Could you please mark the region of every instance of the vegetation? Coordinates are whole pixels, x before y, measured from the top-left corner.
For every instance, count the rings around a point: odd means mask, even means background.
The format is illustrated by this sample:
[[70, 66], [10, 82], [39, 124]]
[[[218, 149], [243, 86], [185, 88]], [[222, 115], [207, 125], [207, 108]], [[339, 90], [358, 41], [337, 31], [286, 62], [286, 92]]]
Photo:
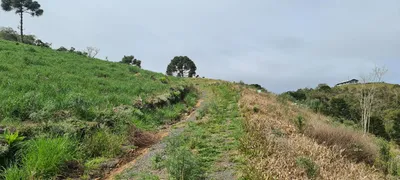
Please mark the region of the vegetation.
[[[363, 128], [363, 122], [361, 117], [363, 112], [360, 106], [360, 94], [365, 87], [355, 84], [357, 85], [347, 85], [330, 88], [325, 85], [320, 85], [314, 89], [301, 89], [294, 91], [284, 93], [280, 96], [284, 98], [290, 99], [295, 102], [306, 105], [315, 112], [333, 117], [336, 121], [350, 125], [356, 128]], [[396, 138], [395, 132], [399, 131], [396, 125], [396, 118], [400, 112], [398, 110], [400, 107], [400, 96], [397, 95], [400, 93], [400, 86], [381, 83], [374, 84], [374, 97], [376, 101], [369, 121], [369, 132], [383, 138], [388, 140]], [[372, 84], [367, 84], [364, 86], [372, 86]]]
[[120, 62], [122, 63], [129, 64], [136, 66], [140, 68], [141, 68], [141, 60], [138, 60], [133, 57], [135, 56], [124, 56]]
[[[99, 165], [95, 160], [102, 159], [106, 162], [124, 153], [137, 147], [148, 146], [150, 142], [148, 138], [151, 130], [163, 124], [175, 121], [196, 104], [197, 98], [196, 92], [186, 80], [170, 77], [124, 64], [107, 62], [87, 57], [77, 54], [74, 47], [69, 50], [61, 49], [57, 51], [51, 49], [0, 40], [0, 60], [5, 63], [0, 65], [0, 86], [2, 90], [0, 94], [0, 127], [7, 130], [4, 140], [0, 140], [0, 166], [6, 179], [49, 179], [60, 177], [87, 175]], [[94, 177], [102, 175], [97, 173]], [[164, 83], [160, 80], [165, 78]]]
[[[7, 27], [4, 27], [0, 28], [0, 39], [9, 40], [7, 41], [12, 41], [16, 42], [21, 41], [21, 37], [16, 31], [11, 28]], [[43, 40], [38, 39], [33, 35], [24, 35], [24, 41], [23, 43], [36, 46], [49, 48], [51, 47], [51, 43], [47, 43], [42, 41]]]
[[27, 0], [2, 0], [1, 3], [2, 9], [5, 11], [10, 11], [15, 10], [15, 13], [19, 15], [20, 17], [20, 28], [19, 26], [20, 32], [20, 37], [21, 42], [24, 42], [24, 38], [23, 29], [24, 31], [23, 25], [23, 21], [24, 13], [27, 13], [33, 17], [34, 16], [41, 16], [43, 13], [44, 12], [42, 8], [41, 10], [41, 6], [37, 1]]
[[[246, 166], [243, 167], [244, 178], [251, 179], [359, 179], [366, 177], [373, 179], [383, 179], [385, 176], [384, 171], [378, 172], [372, 167], [380, 156], [378, 145], [375, 138], [371, 136], [364, 135], [362, 131], [355, 130], [336, 123], [331, 122], [329, 118], [325, 116], [316, 114], [306, 109], [302, 108], [274, 95], [266, 93], [259, 93], [250, 89], [244, 89], [241, 98], [239, 102], [242, 115], [245, 119], [244, 124], [245, 134], [242, 138], [241, 152], [244, 156]], [[253, 112], [255, 106], [260, 107], [258, 113]]]
[[192, 77], [196, 75], [196, 72], [197, 68], [195, 64], [191, 59], [186, 56], [177, 56], [173, 58], [167, 68], [166, 73], [166, 74], [170, 76], [175, 75], [178, 77]]

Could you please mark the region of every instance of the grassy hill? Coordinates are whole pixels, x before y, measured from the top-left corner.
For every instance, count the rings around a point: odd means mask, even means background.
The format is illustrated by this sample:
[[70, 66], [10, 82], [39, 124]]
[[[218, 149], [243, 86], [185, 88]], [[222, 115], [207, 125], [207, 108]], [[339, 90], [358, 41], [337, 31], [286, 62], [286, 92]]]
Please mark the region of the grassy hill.
[[[59, 176], [61, 172], [68, 170], [64, 166], [65, 162], [81, 165], [100, 158], [107, 159], [115, 157], [122, 153], [121, 145], [133, 149], [141, 145], [135, 136], [144, 130], [152, 130], [163, 124], [176, 120], [196, 104], [196, 93], [187, 80], [180, 78], [168, 77], [160, 73], [156, 73], [125, 64], [104, 61], [69, 52], [59, 52], [51, 49], [0, 40], [0, 131], [6, 131], [0, 140], [0, 166], [8, 168], [5, 172], [7, 178], [11, 179], [20, 177], [29, 178], [48, 178]], [[15, 156], [18, 151], [23, 157]]]

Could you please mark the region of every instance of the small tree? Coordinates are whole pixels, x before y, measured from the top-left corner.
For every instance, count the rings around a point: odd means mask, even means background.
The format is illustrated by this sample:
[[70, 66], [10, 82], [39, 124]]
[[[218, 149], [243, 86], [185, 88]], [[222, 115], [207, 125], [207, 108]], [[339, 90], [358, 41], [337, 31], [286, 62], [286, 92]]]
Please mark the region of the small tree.
[[192, 77], [197, 74], [196, 73], [197, 68], [195, 64], [191, 59], [186, 56], [177, 56], [173, 58], [167, 68], [166, 73], [168, 75], [173, 76], [171, 75], [175, 75], [178, 77]]
[[19, 41], [19, 36], [17, 32], [18, 31], [16, 31], [9, 27], [3, 27], [5, 28], [0, 28], [0, 39], [2, 39], [10, 41]]
[[99, 52], [101, 50], [95, 47], [87, 47], [86, 50], [87, 56], [90, 58], [95, 58]]
[[138, 60], [133, 57], [135, 56], [130, 55], [132, 56], [124, 56], [120, 62], [122, 63], [138, 66], [140, 69], [141, 67], [141, 60]]
[[20, 24], [19, 29], [20, 27], [21, 42], [24, 42], [23, 25], [23, 17], [24, 13], [26, 13], [32, 16], [40, 16], [42, 15], [44, 11], [40, 8], [41, 6], [37, 1], [29, 0], [2, 0], [1, 2], [2, 9], [8, 12], [9, 11], [15, 10], [15, 13], [19, 15], [20, 17]]
[[392, 139], [397, 143], [400, 144], [400, 113], [398, 113], [395, 118], [394, 120], [393, 129], [392, 133], [391, 134]]
[[[373, 111], [373, 106], [376, 102], [375, 101], [376, 87], [377, 89], [376, 83], [378, 83], [382, 82], [383, 78], [383, 77], [388, 71], [388, 69], [384, 67], [374, 67], [373, 72], [366, 76], [362, 76], [361, 79], [362, 81], [359, 96], [360, 94], [360, 103], [362, 114], [361, 112], [361, 117], [362, 125], [364, 132], [365, 133], [369, 132], [370, 122]], [[367, 83], [372, 83], [368, 86]]]

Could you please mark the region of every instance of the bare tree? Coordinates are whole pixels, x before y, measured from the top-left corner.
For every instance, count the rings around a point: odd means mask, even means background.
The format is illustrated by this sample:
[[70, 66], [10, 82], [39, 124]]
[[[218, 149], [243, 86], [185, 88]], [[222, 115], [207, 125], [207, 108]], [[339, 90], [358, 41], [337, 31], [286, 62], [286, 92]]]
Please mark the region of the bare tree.
[[360, 104], [362, 113], [361, 116], [361, 120], [364, 132], [365, 133], [369, 133], [370, 121], [373, 111], [373, 106], [375, 103], [375, 97], [377, 85], [376, 83], [378, 83], [382, 82], [383, 78], [383, 77], [388, 71], [389, 70], [385, 67], [378, 67], [376, 66], [370, 74], [361, 76], [361, 86], [359, 96], [360, 94]]
[[99, 49], [95, 47], [87, 47], [86, 50], [87, 56], [90, 58], [95, 58], [98, 53], [99, 53], [100, 49]]

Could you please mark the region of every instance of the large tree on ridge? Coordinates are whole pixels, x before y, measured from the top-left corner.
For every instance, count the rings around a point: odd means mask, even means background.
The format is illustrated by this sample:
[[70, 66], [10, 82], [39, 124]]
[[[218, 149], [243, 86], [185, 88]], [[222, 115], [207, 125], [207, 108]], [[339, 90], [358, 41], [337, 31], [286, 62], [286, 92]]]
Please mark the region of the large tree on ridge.
[[195, 64], [191, 59], [186, 56], [177, 56], [173, 58], [167, 68], [166, 73], [168, 75], [173, 76], [171, 75], [175, 75], [178, 77], [192, 77], [197, 74], [196, 73], [197, 68]]
[[24, 42], [23, 25], [23, 19], [24, 13], [26, 13], [32, 16], [40, 16], [42, 15], [44, 11], [40, 8], [41, 6], [37, 1], [29, 0], [1, 0], [1, 5], [2, 9], [8, 12], [14, 10], [16, 11], [14, 12], [20, 16], [20, 25], [19, 29], [20, 29], [21, 42]]

